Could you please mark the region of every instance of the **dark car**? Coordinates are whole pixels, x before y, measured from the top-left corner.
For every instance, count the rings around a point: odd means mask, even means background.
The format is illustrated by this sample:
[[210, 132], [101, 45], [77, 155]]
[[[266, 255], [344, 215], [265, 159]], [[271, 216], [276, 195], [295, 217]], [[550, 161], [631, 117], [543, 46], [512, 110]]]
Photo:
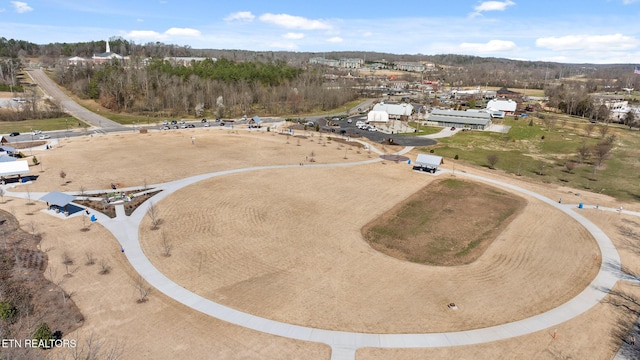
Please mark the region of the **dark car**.
[[197, 127], [193, 124], [187, 124], [187, 128], [194, 128]]
[[206, 123], [207, 121], [207, 119], [203, 118], [201, 121], [201, 123]]
[[18, 132], [14, 132], [10, 133], [10, 135], [11, 137], [18, 136], [21, 134]]
[[221, 126], [225, 126], [225, 123], [224, 122], [220, 122], [219, 125]]
[[172, 125], [176, 125], [178, 123], [177, 120], [172, 120], [171, 123]]

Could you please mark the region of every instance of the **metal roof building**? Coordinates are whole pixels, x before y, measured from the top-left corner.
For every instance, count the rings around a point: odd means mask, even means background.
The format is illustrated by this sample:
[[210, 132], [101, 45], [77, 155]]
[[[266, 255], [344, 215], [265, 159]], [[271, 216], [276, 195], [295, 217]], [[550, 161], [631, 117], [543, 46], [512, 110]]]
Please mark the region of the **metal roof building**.
[[438, 126], [447, 127], [461, 127], [479, 130], [484, 130], [493, 122], [490, 114], [485, 112], [448, 110], [435, 110], [428, 116], [428, 121], [437, 122]]

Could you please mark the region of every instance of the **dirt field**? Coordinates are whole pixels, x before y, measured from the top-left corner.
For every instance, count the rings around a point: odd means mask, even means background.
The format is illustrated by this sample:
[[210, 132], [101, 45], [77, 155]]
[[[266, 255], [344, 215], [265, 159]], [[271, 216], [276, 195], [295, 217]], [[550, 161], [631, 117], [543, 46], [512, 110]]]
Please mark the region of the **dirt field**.
[[[361, 227], [433, 181], [430, 175], [411, 171], [407, 164], [388, 162], [357, 166], [324, 168], [306, 165], [218, 177], [189, 186], [156, 204], [163, 222], [159, 230], [150, 231], [150, 219], [145, 219], [140, 230], [142, 245], [154, 265], [184, 287], [226, 305], [272, 319], [327, 329], [369, 332], [425, 332], [473, 329], [520, 319], [548, 310], [573, 297], [589, 283], [599, 265], [595, 243], [574, 221], [545, 204], [523, 195], [528, 204], [476, 262], [458, 267], [433, 267], [397, 260], [373, 250], [362, 240]], [[134, 273], [123, 257], [115, 240], [98, 223], [86, 234], [79, 219], [62, 220], [40, 212], [26, 216], [26, 206], [17, 200], [10, 202], [19, 221], [36, 220], [43, 231], [41, 246], [51, 259], [59, 259], [64, 250], [81, 260], [88, 249], [111, 266], [111, 274], [99, 275], [99, 265], [81, 266], [62, 284], [86, 317], [80, 333], [68, 335], [82, 340], [91, 333], [110, 346], [124, 343], [125, 358], [171, 359], [187, 354], [191, 358], [330, 359], [330, 349], [323, 345], [290, 340], [258, 333], [197, 314], [153, 291], [147, 303], [135, 304]], [[31, 168], [40, 178], [29, 186], [30, 191], [104, 189], [114, 182], [126, 187], [157, 183], [212, 171], [273, 164], [299, 164], [313, 156], [317, 163], [363, 161], [375, 156], [333, 143], [322, 146], [317, 137], [302, 139], [267, 133], [235, 133], [219, 129], [147, 134], [126, 134], [68, 139], [52, 150], [34, 152], [45, 169]], [[615, 311], [620, 309], [604, 304], [557, 328], [560, 336], [554, 343], [548, 331], [484, 345], [439, 349], [396, 350], [360, 349], [357, 359], [494, 358], [509, 354], [524, 358], [610, 358], [617, 349]], [[504, 179], [552, 198], [571, 197], [603, 206], [619, 206], [612, 199], [548, 185], [528, 183], [492, 172], [457, 166], [456, 170]], [[601, 227], [618, 243], [618, 227], [627, 216], [587, 209], [583, 212]], [[174, 244], [172, 256], [164, 258], [158, 241], [162, 231]], [[625, 264], [640, 269], [633, 250], [620, 253]], [[63, 186], [58, 172], [63, 168], [72, 182]], [[460, 308], [455, 313], [445, 305], [454, 301]], [[638, 206], [624, 203], [625, 210]]]

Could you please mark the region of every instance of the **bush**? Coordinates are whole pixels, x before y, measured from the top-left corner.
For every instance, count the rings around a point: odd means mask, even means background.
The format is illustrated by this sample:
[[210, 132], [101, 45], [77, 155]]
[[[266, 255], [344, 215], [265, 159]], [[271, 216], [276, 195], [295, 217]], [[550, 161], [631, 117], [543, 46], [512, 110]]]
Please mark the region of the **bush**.
[[0, 319], [6, 320], [10, 319], [15, 315], [16, 311], [16, 309], [10, 302], [6, 301], [2, 301], [1, 303], [0, 301]]
[[46, 349], [50, 348], [49, 341], [54, 339], [53, 334], [49, 326], [46, 322], [42, 322], [37, 328], [33, 335], [33, 339], [40, 341], [44, 341], [45, 342], [37, 346]]
[[458, 160], [459, 158], [458, 154], [457, 154], [454, 156], [454, 160]]
[[434, 149], [430, 149], [429, 153], [430, 151], [430, 153], [434, 153]]
[[32, 157], [32, 161], [34, 165], [38, 165], [39, 163], [38, 159], [34, 156]]

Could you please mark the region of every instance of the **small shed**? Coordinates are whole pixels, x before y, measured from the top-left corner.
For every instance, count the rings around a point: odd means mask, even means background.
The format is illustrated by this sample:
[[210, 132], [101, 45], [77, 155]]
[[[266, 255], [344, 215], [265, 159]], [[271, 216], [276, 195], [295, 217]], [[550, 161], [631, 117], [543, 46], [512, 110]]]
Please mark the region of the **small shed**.
[[435, 173], [440, 165], [444, 163], [442, 157], [433, 155], [425, 154], [419, 154], [416, 159], [414, 163], [413, 169], [416, 170], [426, 171], [430, 172]]

